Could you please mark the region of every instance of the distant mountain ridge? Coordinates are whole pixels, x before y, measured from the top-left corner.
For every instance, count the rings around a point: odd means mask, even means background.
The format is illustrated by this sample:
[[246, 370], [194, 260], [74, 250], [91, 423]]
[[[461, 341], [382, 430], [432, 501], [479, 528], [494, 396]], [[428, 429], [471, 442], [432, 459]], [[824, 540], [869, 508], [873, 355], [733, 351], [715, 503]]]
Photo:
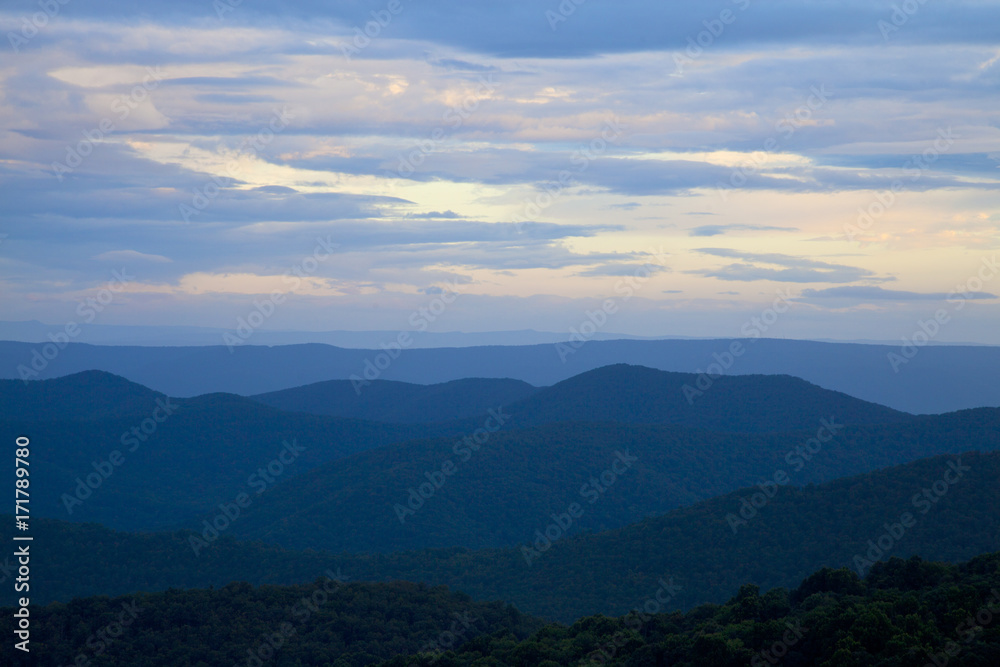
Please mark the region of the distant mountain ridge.
[[585, 372], [541, 390], [509, 406], [513, 422], [522, 427], [566, 421], [673, 424], [689, 428], [745, 432], [787, 431], [816, 428], [819, 418], [834, 415], [847, 424], [897, 423], [913, 419], [911, 415], [823, 388], [795, 377], [776, 375], [720, 376], [706, 386], [698, 375], [657, 370], [639, 365], [615, 364]]
[[[536, 345], [421, 349], [407, 349], [380, 370], [375, 379], [433, 384], [464, 378], [512, 378], [537, 386], [547, 386], [589, 370], [621, 362], [676, 372], [789, 375], [865, 400], [910, 413], [942, 413], [971, 407], [1000, 407], [1000, 383], [995, 381], [1000, 367], [1000, 347], [976, 346], [926, 346], [894, 372], [887, 355], [900, 353], [900, 346], [750, 338], [740, 341], [746, 351], [725, 368], [711, 367], [733, 344], [734, 340], [592, 340], [562, 356], [554, 344]], [[40, 355], [41, 344], [0, 342], [0, 377], [42, 379], [95, 369], [105, 370], [164, 393], [181, 397], [217, 392], [256, 395], [328, 380], [360, 377], [382, 350], [346, 349], [317, 344], [265, 347], [246, 345], [229, 350], [224, 346], [202, 347], [107, 347], [70, 343], [49, 361]]]
[[163, 394], [115, 375], [97, 370], [91, 370], [42, 382], [25, 382], [18, 380], [0, 380], [0, 418], [36, 421], [85, 420], [89, 421], [151, 413], [157, 406], [157, 400], [166, 398]]
[[[220, 344], [225, 334], [232, 334], [233, 329], [190, 326], [108, 325], [93, 323], [81, 329], [74, 341], [94, 345], [189, 346], [207, 346]], [[412, 333], [413, 347], [462, 347], [492, 345], [523, 345], [546, 344], [570, 340], [571, 332], [554, 332], [523, 329], [517, 330], [478, 332], [450, 332], [416, 331]], [[360, 349], [371, 349], [381, 342], [395, 339], [399, 331], [376, 330], [360, 331], [339, 330], [325, 331], [280, 331], [258, 328], [254, 333], [254, 344], [270, 346], [280, 345], [321, 344]], [[50, 343], [49, 335], [60, 330], [62, 325], [44, 323], [37, 321], [0, 321], [0, 340], [35, 343]], [[600, 331], [593, 334], [593, 338], [599, 340], [625, 339], [648, 340], [671, 338], [694, 338], [687, 336], [643, 336]]]
[[[486, 416], [449, 422], [391, 424], [282, 411], [234, 394], [212, 394], [186, 399], [166, 399], [176, 412], [160, 424], [155, 411], [92, 419], [85, 409], [103, 396], [138, 401], [163, 401], [152, 391], [98, 371], [49, 381], [5, 384], [0, 396], [8, 402], [50, 394], [71, 395], [47, 420], [6, 416], [0, 426], [11, 434], [32, 433], [38, 477], [37, 515], [100, 522], [119, 529], [150, 530], [195, 525], [242, 492], [254, 499], [233, 534], [300, 547], [382, 551], [402, 548], [504, 546], [520, 540], [524, 510], [546, 517], [549, 507], [577, 494], [591, 476], [601, 474], [623, 449], [641, 458], [631, 477], [588, 515], [588, 530], [613, 528], [738, 488], [787, 465], [785, 455], [816, 435], [826, 420], [846, 427], [835, 442], [813, 460], [797, 481], [820, 482], [966, 446], [964, 438], [985, 449], [999, 448], [997, 411], [984, 410], [933, 417], [913, 417], [816, 387], [798, 379], [778, 376], [723, 377], [691, 406], [679, 388], [695, 377], [617, 364], [541, 390], [493, 380], [439, 386], [405, 385], [401, 388], [414, 402], [400, 402], [397, 415], [429, 407], [443, 395], [463, 394], [464, 407], [474, 409], [497, 398], [496, 389], [532, 392], [526, 399], [493, 409], [504, 413], [502, 433], [482, 431]], [[273, 479], [259, 473], [291, 444], [303, 452], [287, 465], [275, 463]], [[411, 495], [430, 481], [444, 486], [427, 505]], [[783, 424], [794, 430], [766, 435], [759, 432]], [[464, 441], [472, 436], [489, 438], [474, 449]], [[361, 407], [371, 410], [387, 397], [376, 391], [377, 401]], [[455, 406], [434, 408], [440, 417]]]
[[367, 385], [355, 385], [351, 381], [333, 380], [250, 398], [280, 409], [396, 423], [418, 423], [464, 419], [470, 432], [480, 424], [489, 408], [503, 407], [513, 416], [505, 428], [521, 428], [562, 421], [667, 424], [711, 430], [752, 432], [814, 428], [821, 417], [834, 414], [847, 424], [896, 423], [912, 419], [912, 415], [850, 397], [789, 376], [724, 376], [716, 379], [706, 391], [698, 390], [699, 375], [658, 370], [636, 365], [618, 364], [587, 371], [549, 387], [536, 388], [516, 380], [475, 378], [428, 385], [376, 380]]
[[[184, 399], [167, 398], [140, 385], [97, 370], [51, 380], [30, 382], [4, 381], [0, 385], [0, 432], [6, 440], [25, 435], [31, 438], [32, 515], [95, 521], [117, 528], [152, 530], [179, 525], [242, 492], [252, 496], [314, 467], [369, 448], [422, 437], [461, 433], [455, 427], [414, 424], [388, 424], [282, 411], [234, 394], [212, 394]], [[14, 459], [0, 461], [0, 471], [14, 479]]]
[[[433, 445], [453, 456], [454, 439], [479, 433], [487, 415], [451, 421], [440, 421], [450, 415], [505, 409], [499, 400], [528, 395], [510, 404], [511, 416], [503, 419], [503, 428], [511, 431], [555, 421], [657, 421], [692, 428], [738, 431], [762, 430], [776, 424], [815, 430], [826, 415], [848, 424], [914, 419], [906, 415], [822, 389], [793, 378], [754, 376], [721, 378], [716, 389], [689, 407], [680, 390], [681, 383], [695, 377], [621, 365], [593, 371], [541, 391], [517, 381], [470, 380], [430, 386], [381, 383], [368, 388], [373, 394], [357, 396], [341, 382], [331, 386], [349, 398], [335, 403], [342, 417], [283, 411], [242, 396], [220, 393], [182, 399], [168, 398], [116, 376], [96, 370], [46, 381], [7, 381], [0, 384], [0, 426], [13, 437], [28, 432], [34, 440], [38, 516], [100, 521], [118, 529], [154, 530], [183, 525], [242, 492], [275, 489], [320, 465], [333, 464], [351, 454], [396, 443], [405, 443], [359, 462], [358, 476], [376, 484], [393, 480], [400, 492], [425, 481], [416, 470], [416, 482], [399, 474], [430, 450], [412, 440], [447, 437]], [[556, 443], [572, 448], [557, 455], [565, 461], [575, 461], [579, 470], [599, 465], [640, 431], [573, 426], [556, 429], [550, 442], [539, 443], [539, 453]], [[609, 527], [731, 489], [745, 481], [728, 473], [692, 487], [684, 473], [680, 475], [682, 493], [672, 493], [658, 505], [651, 496], [624, 515], [609, 516]], [[285, 486], [296, 498], [295, 516], [327, 497], [351, 490], [373, 494], [335, 475], [317, 487]], [[679, 441], [682, 451], [702, 436], [671, 433], [668, 428], [649, 435], [656, 442]], [[290, 392], [290, 398], [328, 401], [330, 383]], [[258, 472], [291, 445], [303, 453], [287, 465], [274, 463], [273, 479]], [[507, 434], [493, 441], [516, 453], [537, 436]], [[484, 543], [468, 542], [459, 532], [453, 545], [508, 543], [512, 538], [505, 525]], [[712, 437], [719, 461], [728, 461], [741, 444]], [[382, 416], [382, 405], [390, 418], [421, 420], [425, 423], [383, 423], [363, 419]], [[781, 439], [762, 450], [787, 449], [794, 443]], [[532, 484], [532, 469], [516, 471], [519, 479]], [[510, 472], [507, 461], [496, 462], [496, 473]], [[578, 447], [564, 438], [568, 432], [586, 447]], [[575, 481], [563, 471], [555, 477], [565, 483]], [[427, 471], [442, 461], [426, 461]], [[472, 499], [467, 508], [475, 510], [480, 504]]]

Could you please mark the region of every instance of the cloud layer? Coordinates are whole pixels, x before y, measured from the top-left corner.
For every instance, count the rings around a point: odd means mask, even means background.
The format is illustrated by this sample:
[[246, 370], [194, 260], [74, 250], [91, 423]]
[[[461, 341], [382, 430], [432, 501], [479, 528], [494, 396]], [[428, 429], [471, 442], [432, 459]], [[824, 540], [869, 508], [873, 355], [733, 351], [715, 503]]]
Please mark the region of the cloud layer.
[[[0, 8], [0, 200], [0, 278], [5, 318], [61, 322], [123, 266], [137, 278], [101, 317], [108, 322], [229, 326], [263, 294], [287, 291], [287, 304], [266, 326], [280, 329], [406, 329], [410, 313], [458, 280], [470, 297], [433, 323], [438, 330], [524, 327], [569, 330], [592, 303], [624, 294], [623, 279], [636, 294], [613, 329], [641, 335], [726, 335], [788, 287], [802, 291], [795, 310], [779, 325], [801, 337], [894, 338], [994, 256], [1000, 244], [1000, 132], [996, 125], [1000, 78], [999, 6], [980, 2], [913, 3], [910, 13], [889, 2], [805, 3], [747, 0], [698, 3], [442, 2], [151, 2], [141, 9], [117, 0], [66, 4], [35, 27], [36, 2], [16, 0]], [[997, 288], [983, 278], [944, 339], [997, 343]]]

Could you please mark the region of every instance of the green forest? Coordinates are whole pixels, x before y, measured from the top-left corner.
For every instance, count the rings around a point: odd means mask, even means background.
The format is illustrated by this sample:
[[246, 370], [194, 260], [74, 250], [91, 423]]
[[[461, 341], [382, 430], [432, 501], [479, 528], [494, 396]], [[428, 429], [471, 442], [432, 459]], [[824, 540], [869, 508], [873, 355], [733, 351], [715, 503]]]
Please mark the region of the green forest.
[[745, 585], [723, 605], [702, 605], [686, 613], [651, 614], [640, 611], [618, 618], [591, 615], [569, 626], [549, 625], [522, 642], [509, 632], [471, 640], [456, 651], [394, 658], [381, 667], [445, 667], [592, 666], [761, 667], [768, 665], [834, 667], [913, 667], [955, 665], [966, 667], [988, 667], [1000, 664], [1000, 554], [989, 554], [958, 566], [895, 558], [876, 565], [864, 580], [848, 569], [822, 569], [793, 589], [776, 588], [763, 592], [755, 585]]
[[384, 584], [356, 583], [332, 569], [309, 585], [255, 587], [235, 582], [218, 589], [176, 590], [111, 598], [100, 596], [31, 608], [33, 633], [32, 654], [17, 657], [12, 664], [45, 667], [62, 665], [132, 667], [228, 667], [233, 665], [289, 667], [358, 667], [378, 664], [384, 667], [539, 667], [620, 665], [624, 666], [739, 667], [771, 665], [845, 667], [921, 667], [926, 664], [989, 667], [1000, 662], [1000, 552], [955, 565], [897, 558], [875, 565], [864, 579], [848, 568], [818, 570], [790, 590], [745, 584], [724, 604], [704, 604], [685, 612], [671, 611], [673, 590], [668, 585], [651, 592], [641, 607], [621, 617], [587, 616], [569, 625], [544, 623], [502, 603], [480, 603], [445, 588], [406, 583]]

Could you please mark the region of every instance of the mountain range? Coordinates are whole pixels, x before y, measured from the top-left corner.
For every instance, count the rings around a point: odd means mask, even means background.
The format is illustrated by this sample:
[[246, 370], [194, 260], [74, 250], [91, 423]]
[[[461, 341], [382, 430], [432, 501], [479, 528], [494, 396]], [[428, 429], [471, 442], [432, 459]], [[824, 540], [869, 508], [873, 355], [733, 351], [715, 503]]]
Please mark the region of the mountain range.
[[[928, 414], [904, 411], [787, 374], [698, 374], [619, 362], [584, 370], [546, 384], [484, 374], [432, 382], [329, 377], [276, 391], [252, 392], [257, 370], [248, 369], [241, 392], [214, 392], [182, 397], [97, 368], [41, 380], [0, 380], [0, 431], [5, 440], [29, 437], [32, 545], [31, 573], [38, 645], [63, 662], [75, 659], [119, 608], [151, 611], [107, 656], [125, 664], [253, 664], [267, 627], [281, 627], [300, 601], [324, 590], [330, 607], [309, 611], [275, 650], [275, 664], [531, 664], [586, 662], [617, 636], [632, 614], [658, 600], [647, 629], [603, 659], [612, 664], [646, 664], [658, 654], [681, 664], [742, 664], [775, 623], [814, 622], [837, 641], [804, 641], [796, 660], [895, 660], [885, 638], [889, 627], [923, 633], [899, 642], [910, 654], [939, 634], [950, 612], [934, 602], [950, 580], [982, 593], [992, 553], [1000, 547], [1000, 407], [980, 407]], [[875, 643], [842, 624], [844, 604], [875, 616], [893, 603]], [[202, 348], [201, 383], [219, 382], [215, 353]], [[185, 640], [162, 622], [187, 616], [201, 609]], [[240, 348], [277, 373], [269, 348]], [[0, 563], [0, 583], [14, 578], [18, 563], [10, 555]], [[180, 378], [192, 359], [178, 356], [169, 369]], [[458, 637], [456, 623], [471, 616], [482, 621]], [[14, 587], [2, 586], [0, 604], [16, 605]], [[106, 358], [119, 363], [132, 352], [116, 350]], [[5, 517], [3, 535], [10, 538], [15, 517]], [[905, 619], [915, 603], [923, 623]], [[275, 349], [293, 362], [297, 350]], [[129, 364], [151, 357], [135, 351]], [[0, 465], [13, 480], [14, 463]]]
[[1000, 406], [1000, 387], [992, 370], [1000, 366], [1000, 347], [954, 345], [921, 347], [767, 339], [754, 329], [754, 337], [730, 340], [595, 340], [531, 345], [420, 349], [400, 346], [397, 334], [384, 341], [388, 349], [348, 349], [319, 344], [266, 347], [256, 345], [184, 347], [99, 346], [76, 343], [42, 343], [0, 342], [0, 378], [44, 380], [89, 370], [104, 370], [177, 398], [219, 392], [252, 396], [334, 379], [363, 381], [386, 380], [433, 384], [468, 378], [509, 378], [544, 387], [596, 368], [624, 363], [671, 371], [704, 374], [703, 385], [716, 375], [781, 374], [802, 378], [819, 386], [910, 413], [940, 413], [966, 408]]

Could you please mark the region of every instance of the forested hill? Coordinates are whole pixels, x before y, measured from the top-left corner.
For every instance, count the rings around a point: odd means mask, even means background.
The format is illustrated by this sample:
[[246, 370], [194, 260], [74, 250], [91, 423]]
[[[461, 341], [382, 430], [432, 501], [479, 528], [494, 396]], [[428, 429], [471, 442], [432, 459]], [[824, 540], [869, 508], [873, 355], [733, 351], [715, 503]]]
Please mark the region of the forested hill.
[[[820, 483], [949, 452], [1000, 450], [1000, 410], [984, 408], [945, 415], [920, 417], [899, 424], [846, 426], [837, 418], [819, 417], [808, 432], [738, 434], [710, 432], [659, 425], [557, 423], [536, 428], [489, 434], [480, 444], [468, 438], [415, 441], [374, 449], [314, 469], [290, 483], [277, 485], [247, 509], [230, 533], [245, 539], [262, 539], [288, 547], [357, 552], [453, 547], [503, 547], [525, 542], [554, 513], [577, 501], [587, 511], [566, 530], [570, 533], [613, 529], [745, 487], [783, 472], [792, 485]], [[187, 525], [193, 529], [210, 515]]]
[[820, 418], [833, 414], [846, 424], [898, 423], [912, 419], [911, 415], [820, 387], [798, 378], [786, 375], [743, 375], [712, 377], [705, 374], [675, 373], [635, 365], [617, 364], [588, 371], [543, 389], [508, 407], [518, 427], [566, 421], [672, 424], [690, 428], [745, 432], [784, 431], [813, 428]]
[[[993, 553], [956, 566], [895, 558], [874, 568], [864, 581], [848, 569], [825, 569], [813, 574], [792, 590], [776, 589], [764, 592], [749, 584], [723, 605], [704, 605], [685, 614], [636, 612], [621, 618], [586, 617], [569, 626], [550, 625], [520, 643], [509, 635], [480, 638], [442, 656], [433, 655], [398, 657], [380, 667], [513, 667], [521, 664], [542, 667], [588, 666], [642, 667], [652, 665], [679, 667], [762, 667], [769, 665], [840, 667], [910, 667], [931, 666], [994, 667], [1000, 663], [1000, 554]], [[652, 593], [642, 606], [650, 611], [663, 609]]]
[[[129, 530], [158, 530], [185, 523], [241, 492], [255, 493], [321, 465], [364, 450], [414, 438], [460, 432], [441, 426], [418, 424], [390, 424], [282, 411], [235, 394], [212, 394], [186, 399], [168, 398], [108, 373], [92, 372], [47, 381], [5, 381], [0, 384], [0, 436], [9, 441], [26, 434], [31, 439], [32, 515], [99, 522], [114, 528]], [[0, 460], [0, 475], [13, 480], [14, 458]], [[270, 465], [272, 472], [263, 477], [258, 471]], [[281, 456], [285, 463], [273, 463]]]
[[89, 421], [138, 415], [147, 416], [159, 407], [156, 399], [166, 399], [164, 395], [118, 376], [101, 371], [87, 371], [71, 375], [42, 381], [0, 380], [0, 418], [30, 421], [69, 421], [74, 420]]
[[486, 414], [489, 409], [508, 405], [539, 391], [535, 387], [519, 380], [470, 378], [429, 385], [383, 380], [376, 380], [362, 384], [349, 380], [330, 380], [275, 392], [251, 396], [254, 400], [283, 410], [395, 423], [418, 423], [450, 421], [478, 417]]
[[[309, 585], [255, 588], [240, 582], [219, 588], [79, 599], [70, 603], [31, 608], [32, 653], [14, 653], [8, 665], [40, 667], [101, 664], [134, 667], [328, 666], [335, 667], [521, 667], [678, 665], [682, 667], [736, 667], [780, 664], [834, 667], [918, 667], [925, 664], [991, 667], [1000, 662], [1000, 554], [993, 552], [957, 566], [898, 557], [875, 565], [863, 580], [851, 569], [821, 569], [788, 588], [765, 591], [746, 583], [722, 604], [705, 604], [685, 613], [671, 611], [680, 586], [671, 579], [646, 592], [633, 611], [620, 617], [589, 616], [569, 626], [543, 623], [501, 603], [478, 603], [444, 589], [406, 583], [380, 584], [352, 583], [338, 571], [328, 570]], [[16, 610], [5, 607], [0, 612], [9, 618]]]
[[[523, 639], [542, 624], [501, 603], [479, 603], [441, 587], [434, 588], [402, 582], [389, 584], [353, 583], [335, 571], [327, 571], [307, 585], [255, 588], [245, 583], [235, 583], [213, 590], [170, 591], [110, 598], [102, 596], [74, 600], [70, 603], [31, 608], [31, 655], [22, 658], [13, 649], [6, 654], [15, 656], [10, 664], [43, 667], [69, 665], [103, 665], [127, 667], [217, 667], [248, 666], [300, 667], [306, 665], [328, 665], [338, 667], [363, 667], [401, 654], [440, 651], [495, 632]], [[15, 610], [2, 609], [3, 617], [10, 618]]]
[[[531, 524], [557, 538], [547, 548], [543, 542], [496, 550], [448, 549], [387, 554], [341, 554], [289, 551], [265, 545], [235, 542], [225, 532], [195, 555], [191, 540], [202, 539], [198, 533], [123, 534], [97, 526], [34, 520], [35, 539], [46, 546], [32, 562], [33, 574], [46, 583], [36, 595], [39, 602], [89, 595], [225, 584], [238, 579], [256, 583], [295, 583], [312, 580], [320, 570], [339, 568], [355, 581], [405, 580], [448, 585], [480, 599], [509, 601], [526, 613], [566, 622], [595, 613], [622, 615], [658, 588], [660, 579], [672, 579], [682, 587], [671, 603], [680, 609], [728, 599], [744, 584], [791, 587], [814, 570], [827, 566], [869, 569], [868, 560], [913, 556], [957, 562], [1000, 547], [1000, 453], [934, 457], [875, 473], [803, 488], [782, 486], [768, 499], [768, 490], [752, 487], [614, 531], [560, 538], [546, 514]], [[1, 587], [2, 601], [11, 604], [13, 588]], [[895, 536], [906, 512], [913, 516], [901, 535]], [[872, 552], [869, 542], [886, 547]], [[9, 516], [0, 525], [13, 526]]]
[[823, 388], [788, 375], [749, 375], [713, 377], [696, 374], [668, 372], [636, 365], [616, 364], [585, 372], [549, 387], [537, 388], [515, 380], [467, 379], [428, 386], [380, 380], [361, 385], [348, 380], [334, 380], [251, 397], [284, 410], [382, 421], [415, 423], [464, 419], [469, 432], [482, 425], [488, 409], [503, 406], [513, 417], [503, 428], [514, 429], [564, 421], [642, 424], [668, 424], [708, 430], [750, 432], [784, 431], [815, 427], [819, 419], [834, 414], [845, 424], [898, 423], [912, 419], [912, 415]]

